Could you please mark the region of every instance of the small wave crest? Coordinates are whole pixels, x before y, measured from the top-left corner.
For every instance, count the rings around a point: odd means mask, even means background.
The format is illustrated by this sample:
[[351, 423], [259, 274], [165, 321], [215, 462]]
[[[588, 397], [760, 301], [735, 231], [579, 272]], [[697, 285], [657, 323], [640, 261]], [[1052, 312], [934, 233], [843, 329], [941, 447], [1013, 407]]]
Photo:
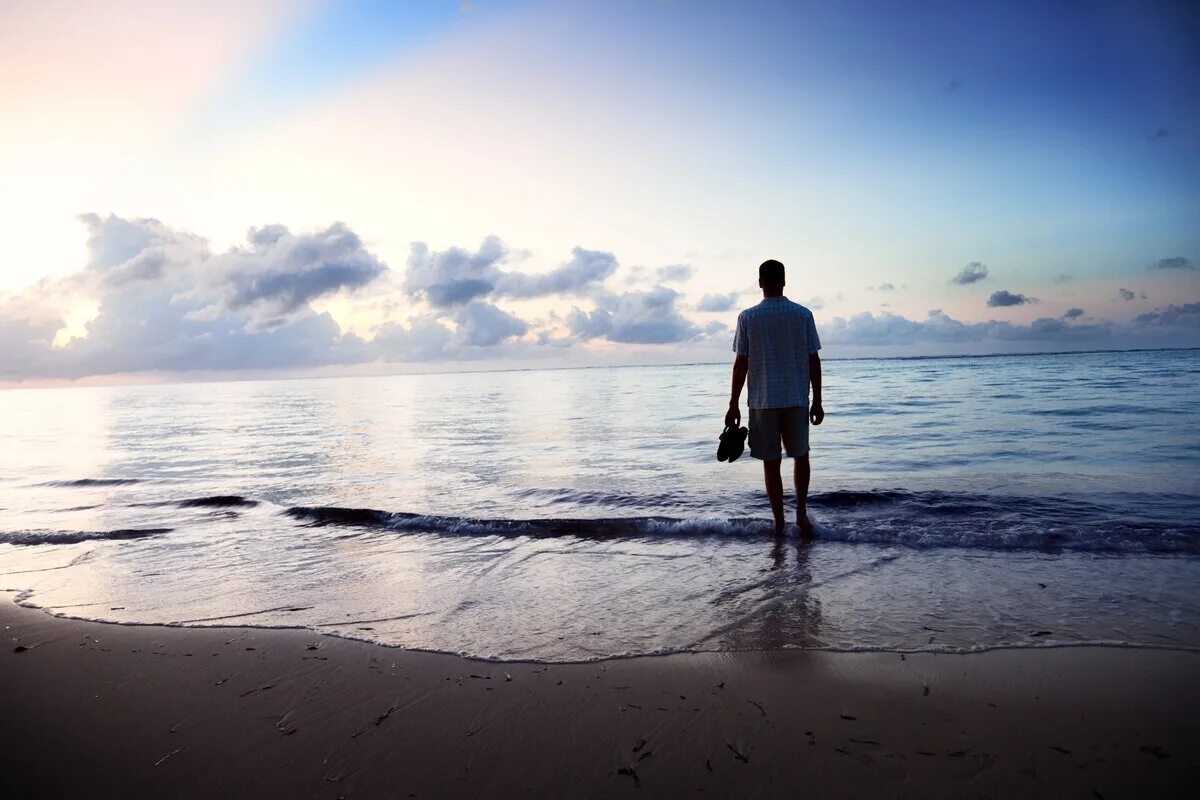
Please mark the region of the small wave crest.
[[105, 540], [124, 540], [137, 539], [161, 535], [172, 532], [174, 528], [132, 528], [107, 531], [73, 531], [27, 530], [8, 532], [0, 532], [0, 544], [24, 545], [63, 544], [74, 544], [86, 541]]
[[142, 482], [137, 479], [80, 478], [82, 479], [50, 481], [39, 485], [51, 487], [72, 488], [101, 487], [118, 486], [130, 485]]
[[187, 499], [179, 502], [178, 506], [182, 508], [219, 508], [242, 507], [252, 507], [258, 505], [258, 501], [250, 499], [237, 495], [218, 495], [213, 496]]

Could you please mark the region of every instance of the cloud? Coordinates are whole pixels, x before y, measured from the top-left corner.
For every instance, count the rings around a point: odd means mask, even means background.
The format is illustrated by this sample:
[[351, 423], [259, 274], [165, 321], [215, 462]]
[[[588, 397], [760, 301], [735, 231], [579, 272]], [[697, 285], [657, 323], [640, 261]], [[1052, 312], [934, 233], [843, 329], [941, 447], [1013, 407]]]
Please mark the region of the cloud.
[[818, 296], [811, 297], [805, 305], [811, 310], [819, 310], [824, 309], [825, 303], [822, 297]]
[[94, 213], [85, 213], [78, 217], [88, 230], [87, 247], [89, 256], [84, 272], [77, 277], [77, 283], [87, 283], [90, 279], [114, 286], [136, 281], [155, 280], [162, 278], [165, 270], [173, 266], [183, 268], [195, 259], [208, 257], [207, 245], [202, 239], [183, 232], [173, 230], [156, 219], [142, 218], [126, 219], [112, 214], [102, 217]]
[[1154, 270], [1195, 270], [1196, 266], [1187, 258], [1180, 256], [1172, 257], [1162, 258], [1150, 265], [1147, 269]]
[[675, 305], [680, 293], [666, 287], [659, 286], [647, 291], [633, 291], [618, 295], [610, 294], [597, 299], [597, 308], [589, 313], [574, 307], [566, 319], [572, 335], [581, 340], [604, 338], [614, 342], [637, 344], [660, 344], [681, 342], [697, 338], [705, 332], [695, 324], [678, 313]]
[[1058, 273], [1051, 278], [1052, 282], [1056, 284], [1063, 284], [1074, 280], [1074, 276], [1066, 273]]
[[474, 254], [456, 246], [440, 252], [432, 252], [424, 242], [414, 242], [411, 246], [405, 274], [404, 289], [411, 297], [423, 299], [435, 308], [445, 308], [463, 304], [493, 291], [500, 276], [499, 264], [507, 255], [507, 249], [498, 237], [488, 236]]
[[1063, 315], [1063, 319], [1075, 319], [1084, 315], [1085, 314], [1084, 310], [1076, 307], [1068, 309]]
[[587, 293], [599, 287], [601, 283], [616, 271], [619, 262], [612, 253], [575, 247], [572, 251], [572, 259], [545, 274], [528, 274], [520, 272], [503, 273], [497, 278], [495, 286], [496, 294], [516, 298], [529, 298], [554, 294], [566, 295]]
[[[83, 269], [55, 284], [42, 283], [0, 307], [0, 375], [9, 378], [67, 378], [132, 372], [290, 368], [359, 362], [372, 356], [361, 338], [342, 332], [331, 316], [314, 312], [306, 301], [341, 288], [363, 285], [385, 269], [344, 225], [296, 237], [277, 225], [251, 232], [245, 247], [212, 256], [203, 240], [152, 219], [131, 219], [91, 214], [80, 217], [88, 229], [88, 259]], [[54, 340], [64, 326], [62, 315], [53, 309], [82, 300], [96, 304], [96, 316], [86, 324], [86, 334], [55, 347]], [[263, 314], [273, 317], [273, 325], [263, 326]]]
[[1125, 288], [1119, 288], [1118, 290], [1120, 298], [1126, 301], [1133, 300], [1136, 296], [1135, 292], [1129, 290]]
[[988, 270], [986, 266], [978, 261], [969, 263], [956, 275], [950, 280], [954, 283], [962, 285], [972, 284], [985, 279], [988, 275]]
[[1173, 132], [1169, 129], [1165, 127], [1160, 127], [1147, 137], [1149, 141], [1153, 142], [1168, 138], [1173, 135]]
[[493, 346], [506, 339], [525, 335], [529, 329], [529, 325], [518, 317], [500, 309], [496, 306], [482, 301], [473, 301], [458, 312], [455, 319], [459, 327], [459, 334], [466, 345], [482, 347]]
[[992, 293], [987, 302], [987, 307], [1005, 307], [1028, 304], [1037, 302], [1036, 298], [1028, 297], [1022, 294], [1015, 294], [1005, 290], [999, 290]]
[[1133, 319], [1134, 326], [1153, 327], [1175, 327], [1193, 330], [1200, 329], [1200, 303], [1188, 303], [1181, 305], [1172, 304], [1138, 316]]
[[691, 266], [684, 264], [678, 264], [661, 267], [657, 271], [657, 278], [660, 283], [664, 283], [675, 282], [675, 283], [686, 282], [692, 278], [694, 271]]
[[272, 225], [248, 231], [248, 245], [208, 259], [202, 272], [202, 291], [216, 296], [224, 309], [231, 311], [249, 310], [262, 327], [276, 326], [299, 313], [307, 312], [310, 301], [344, 290], [360, 289], [375, 280], [386, 270], [386, 266], [363, 246], [360, 238], [343, 223], [335, 223], [324, 230], [295, 236], [283, 225]]
[[728, 312], [735, 309], [738, 301], [739, 293], [735, 291], [723, 294], [706, 294], [702, 297], [697, 305], [697, 310], [704, 312]]
[[895, 288], [894, 284], [888, 282], [884, 282], [876, 286], [868, 286], [867, 289], [869, 291], [893, 291]]
[[395, 322], [387, 322], [377, 329], [371, 343], [374, 350], [384, 361], [399, 362], [422, 362], [442, 360], [454, 356], [451, 345], [455, 334], [432, 314], [410, 318], [408, 329]]
[[488, 236], [475, 253], [456, 247], [433, 253], [424, 242], [412, 243], [405, 274], [405, 291], [413, 298], [425, 300], [433, 308], [450, 309], [487, 296], [523, 299], [551, 295], [578, 295], [592, 292], [617, 270], [618, 262], [612, 253], [575, 247], [570, 260], [546, 273], [530, 273], [502, 270], [501, 265], [510, 260], [511, 252], [498, 237]]

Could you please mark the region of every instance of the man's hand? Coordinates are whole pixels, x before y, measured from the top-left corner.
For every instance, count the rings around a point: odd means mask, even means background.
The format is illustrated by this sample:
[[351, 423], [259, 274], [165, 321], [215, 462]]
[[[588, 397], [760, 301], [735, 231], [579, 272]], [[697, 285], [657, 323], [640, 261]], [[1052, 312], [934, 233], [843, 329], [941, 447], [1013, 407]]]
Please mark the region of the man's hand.
[[731, 403], [728, 409], [725, 419], [725, 425], [728, 427], [736, 427], [740, 424], [741, 416], [740, 408], [737, 404]]
[[819, 403], [814, 403], [810, 409], [810, 421], [815, 426], [819, 426], [822, 422], [824, 418], [824, 413], [822, 405]]

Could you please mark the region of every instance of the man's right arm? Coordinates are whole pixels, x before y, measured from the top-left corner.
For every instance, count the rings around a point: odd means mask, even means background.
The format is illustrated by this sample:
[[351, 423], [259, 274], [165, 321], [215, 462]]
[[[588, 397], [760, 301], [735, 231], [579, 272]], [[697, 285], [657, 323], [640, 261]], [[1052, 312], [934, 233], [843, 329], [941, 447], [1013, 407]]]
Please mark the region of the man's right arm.
[[725, 421], [727, 427], [736, 427], [741, 421], [740, 406], [740, 397], [748, 372], [748, 357], [743, 355], [737, 355], [734, 360], [732, 375], [731, 397]]
[[810, 420], [813, 425], [820, 425], [824, 417], [822, 401], [822, 386], [821, 363], [820, 356], [816, 352], [809, 354], [809, 372], [812, 389], [812, 397], [810, 409]]
[[749, 368], [748, 356], [749, 350], [748, 332], [743, 321], [743, 315], [740, 314], [737, 321], [733, 344], [733, 350], [736, 355], [733, 368], [730, 403], [725, 419], [726, 427], [736, 427], [741, 421], [740, 405], [740, 396], [745, 383]]

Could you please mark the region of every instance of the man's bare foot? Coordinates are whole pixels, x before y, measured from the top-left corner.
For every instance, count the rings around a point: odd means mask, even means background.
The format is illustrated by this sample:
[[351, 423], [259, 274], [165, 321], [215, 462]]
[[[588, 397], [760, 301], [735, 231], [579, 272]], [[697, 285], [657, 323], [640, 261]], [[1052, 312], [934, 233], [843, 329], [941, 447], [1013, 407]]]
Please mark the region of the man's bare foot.
[[784, 517], [779, 517], [775, 519], [774, 524], [775, 535], [778, 537], [782, 537], [785, 533], [786, 523]]
[[801, 539], [812, 539], [816, 538], [815, 530], [810, 520], [808, 519], [806, 514], [797, 515], [797, 524]]

